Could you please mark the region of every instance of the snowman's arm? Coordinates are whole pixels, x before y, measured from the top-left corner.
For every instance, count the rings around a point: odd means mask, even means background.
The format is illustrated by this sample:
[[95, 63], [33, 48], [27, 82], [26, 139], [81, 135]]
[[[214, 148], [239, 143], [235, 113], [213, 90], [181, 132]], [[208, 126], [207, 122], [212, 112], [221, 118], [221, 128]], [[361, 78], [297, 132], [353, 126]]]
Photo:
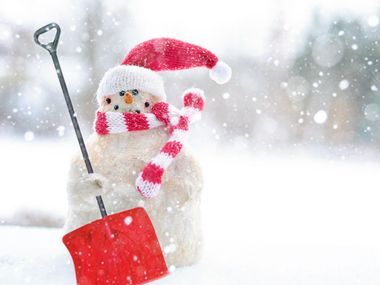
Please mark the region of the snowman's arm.
[[79, 205], [83, 208], [89, 207], [93, 207], [96, 203], [95, 197], [98, 195], [104, 195], [110, 191], [112, 187], [110, 181], [104, 176], [98, 173], [88, 174], [85, 169], [81, 164], [79, 166], [76, 162], [72, 162], [68, 177], [67, 188], [67, 193], [69, 201], [69, 205], [75, 207]]
[[109, 190], [110, 184], [107, 178], [100, 174], [96, 173], [89, 174], [84, 172], [82, 175], [69, 177], [69, 186], [72, 189], [67, 189], [74, 194], [81, 195], [90, 194], [95, 196], [105, 194]]

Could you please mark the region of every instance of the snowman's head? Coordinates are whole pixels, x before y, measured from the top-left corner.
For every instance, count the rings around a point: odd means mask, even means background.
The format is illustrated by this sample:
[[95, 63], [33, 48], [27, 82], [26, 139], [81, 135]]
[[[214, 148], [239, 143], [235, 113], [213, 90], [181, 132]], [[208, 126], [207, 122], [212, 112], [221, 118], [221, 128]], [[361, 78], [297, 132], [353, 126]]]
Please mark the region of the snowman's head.
[[137, 89], [130, 90], [120, 90], [119, 92], [106, 96], [102, 97], [99, 101], [99, 106], [98, 111], [105, 112], [119, 112], [146, 113], [150, 113], [152, 107], [156, 102], [161, 101], [159, 97], [149, 94], [151, 93], [141, 91]]
[[164, 101], [166, 97], [162, 79], [157, 73], [143, 67], [120, 65], [108, 70], [103, 77], [99, 85], [97, 92], [97, 99], [99, 106], [99, 111], [104, 112], [124, 112], [145, 113], [149, 113], [153, 104], [159, 101]]
[[166, 101], [166, 96], [164, 88], [164, 82], [158, 72], [163, 71], [168, 71], [183, 70], [198, 67], [205, 67], [209, 69], [211, 78], [220, 84], [227, 82], [231, 76], [231, 71], [230, 67], [218, 59], [218, 57], [211, 52], [199, 46], [173, 39], [167, 38], [158, 38], [146, 41], [134, 47], [126, 56], [120, 65], [115, 66], [107, 71], [100, 82], [97, 92], [97, 99], [100, 106], [98, 111], [107, 111], [144, 113], [149, 112], [152, 104], [158, 101]]

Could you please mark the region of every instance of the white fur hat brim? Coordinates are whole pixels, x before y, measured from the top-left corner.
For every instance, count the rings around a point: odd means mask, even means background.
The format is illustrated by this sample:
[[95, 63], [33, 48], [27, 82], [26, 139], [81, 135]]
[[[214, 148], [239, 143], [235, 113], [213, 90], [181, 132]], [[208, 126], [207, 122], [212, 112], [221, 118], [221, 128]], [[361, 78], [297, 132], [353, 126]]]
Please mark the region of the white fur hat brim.
[[100, 82], [97, 92], [97, 99], [99, 103], [104, 96], [108, 96], [116, 94], [120, 92], [120, 91], [124, 91], [136, 89], [141, 91], [150, 93], [151, 95], [156, 96], [160, 98], [164, 101], [166, 100], [166, 95], [164, 89], [164, 84], [162, 79], [160, 75], [153, 71], [149, 69], [142, 67], [130, 65], [120, 65], [115, 67], [108, 70], [105, 74]]

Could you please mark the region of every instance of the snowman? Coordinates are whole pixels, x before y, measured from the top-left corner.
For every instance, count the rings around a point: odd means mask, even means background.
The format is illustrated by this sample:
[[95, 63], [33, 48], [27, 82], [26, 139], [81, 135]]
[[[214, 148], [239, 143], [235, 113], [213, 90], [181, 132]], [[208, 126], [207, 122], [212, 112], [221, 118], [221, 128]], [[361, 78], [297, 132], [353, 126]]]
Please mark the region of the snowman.
[[180, 110], [166, 103], [166, 97], [163, 81], [157, 71], [181, 70], [196, 67], [205, 67], [209, 69], [211, 78], [221, 84], [228, 81], [231, 75], [231, 69], [211, 52], [201, 47], [174, 39], [158, 38], [141, 43], [130, 51], [120, 65], [107, 71], [101, 81], [96, 94], [98, 105], [94, 127], [94, 133], [87, 139], [86, 144], [95, 174], [87, 174], [85, 165], [79, 153], [72, 159], [67, 182], [68, 208], [65, 230], [70, 231], [99, 218], [99, 214], [95, 196], [101, 194], [109, 214], [115, 213], [137, 207], [144, 207], [152, 221], [162, 248], [167, 265], [176, 267], [194, 264], [199, 260], [202, 250], [201, 200], [203, 184], [202, 170], [197, 160], [186, 147], [186, 138], [189, 132], [189, 128], [194, 119], [203, 108], [204, 98], [201, 91], [197, 89], [191, 89], [184, 92], [184, 107]]

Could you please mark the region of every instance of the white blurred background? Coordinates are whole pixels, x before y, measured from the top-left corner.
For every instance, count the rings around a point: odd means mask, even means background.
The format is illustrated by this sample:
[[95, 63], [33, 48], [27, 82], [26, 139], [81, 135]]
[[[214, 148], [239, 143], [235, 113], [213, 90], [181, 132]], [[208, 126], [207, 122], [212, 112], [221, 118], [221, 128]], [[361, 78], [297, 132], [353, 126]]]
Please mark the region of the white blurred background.
[[[65, 183], [70, 157], [78, 148], [50, 56], [33, 42], [33, 34], [36, 29], [52, 21], [60, 24], [62, 32], [58, 53], [71, 96], [85, 137], [92, 132], [92, 123], [97, 106], [94, 97], [98, 82], [107, 69], [118, 64], [133, 46], [152, 37], [173, 37], [209, 48], [233, 68], [233, 77], [230, 83], [220, 86], [210, 80], [205, 69], [163, 73], [169, 102], [179, 106], [182, 90], [192, 86], [205, 89], [207, 103], [202, 121], [193, 128], [191, 146], [200, 158], [205, 170], [204, 218], [206, 242], [206, 264], [211, 264], [212, 255], [226, 249], [224, 268], [228, 274], [235, 272], [242, 279], [224, 279], [236, 284], [287, 284], [378, 284], [380, 280], [380, 230], [378, 226], [380, 195], [377, 185], [380, 171], [380, 61], [380, 4], [376, 1], [326, 1], [254, 1], [118, 1], [114, 0], [98, 1], [3, 0], [0, 5], [0, 162], [1, 179], [0, 222], [7, 233], [15, 226], [61, 227], [66, 211]], [[222, 284], [221, 278], [216, 275], [199, 279], [197, 284]], [[205, 266], [194, 273], [205, 276], [213, 270]], [[186, 283], [174, 278], [173, 284], [194, 284]], [[10, 268], [0, 266], [0, 274]], [[29, 275], [21, 281], [34, 280]], [[248, 254], [242, 261], [235, 260]]]

